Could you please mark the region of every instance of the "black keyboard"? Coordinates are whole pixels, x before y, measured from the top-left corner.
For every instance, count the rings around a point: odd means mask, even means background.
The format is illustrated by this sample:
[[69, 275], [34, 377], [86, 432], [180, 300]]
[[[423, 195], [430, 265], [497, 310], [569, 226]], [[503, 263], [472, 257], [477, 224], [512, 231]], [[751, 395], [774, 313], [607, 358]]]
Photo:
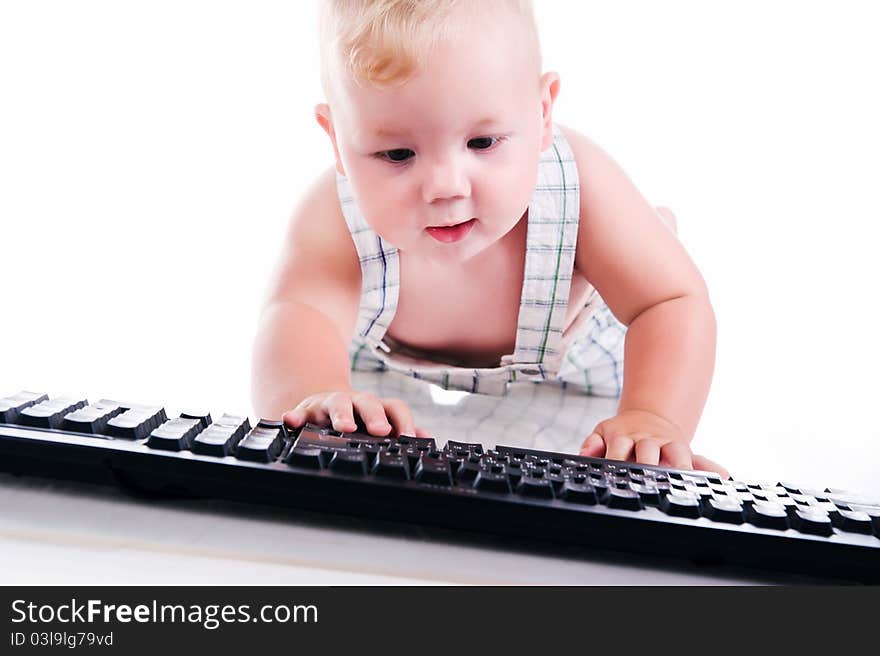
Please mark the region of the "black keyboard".
[[218, 498], [433, 525], [476, 532], [686, 559], [701, 563], [737, 565], [844, 581], [880, 583], [880, 503], [856, 494], [829, 489], [808, 489], [785, 482], [758, 483], [723, 480], [713, 473], [681, 470], [500, 445], [484, 451], [483, 445], [450, 440], [440, 449], [433, 439], [411, 437], [385, 438], [358, 433], [345, 434], [311, 425], [290, 432], [282, 423], [225, 414], [214, 420], [209, 414], [185, 413], [169, 419], [163, 407], [62, 397], [50, 399], [44, 394], [25, 392], [0, 399], [0, 471], [113, 484], [141, 493]]

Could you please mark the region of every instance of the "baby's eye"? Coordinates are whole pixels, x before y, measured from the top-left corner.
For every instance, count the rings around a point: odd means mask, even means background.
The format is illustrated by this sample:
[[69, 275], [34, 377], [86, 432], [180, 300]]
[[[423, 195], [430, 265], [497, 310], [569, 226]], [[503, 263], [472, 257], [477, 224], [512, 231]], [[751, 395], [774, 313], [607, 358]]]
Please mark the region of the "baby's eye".
[[399, 163], [404, 162], [415, 154], [411, 149], [391, 149], [393, 150], [384, 151], [376, 154], [379, 158], [386, 159], [392, 162]]
[[478, 137], [480, 138], [475, 138], [468, 141], [468, 146], [480, 150], [485, 150], [494, 146], [498, 142], [502, 140], [497, 137]]

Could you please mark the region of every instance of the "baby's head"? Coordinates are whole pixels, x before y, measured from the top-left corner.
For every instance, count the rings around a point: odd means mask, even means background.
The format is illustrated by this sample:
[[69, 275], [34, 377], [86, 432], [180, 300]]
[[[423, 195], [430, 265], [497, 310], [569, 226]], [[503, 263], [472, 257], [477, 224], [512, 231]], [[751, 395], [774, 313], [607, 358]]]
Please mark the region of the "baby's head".
[[[372, 229], [402, 251], [445, 262], [467, 260], [499, 240], [523, 217], [535, 186], [539, 156], [552, 142], [551, 109], [559, 88], [558, 74], [541, 72], [540, 49], [530, 0], [322, 0], [321, 34], [322, 84], [329, 103], [316, 106], [316, 117], [333, 142], [337, 170], [348, 177], [358, 203]], [[437, 231], [428, 228], [471, 221], [469, 229]], [[448, 243], [457, 234], [465, 237]]]

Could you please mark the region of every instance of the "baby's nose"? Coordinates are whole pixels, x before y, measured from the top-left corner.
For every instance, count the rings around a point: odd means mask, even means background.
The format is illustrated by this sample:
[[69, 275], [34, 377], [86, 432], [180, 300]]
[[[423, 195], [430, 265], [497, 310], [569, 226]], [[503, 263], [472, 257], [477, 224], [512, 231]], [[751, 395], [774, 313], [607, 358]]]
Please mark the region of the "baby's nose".
[[466, 197], [470, 195], [470, 183], [462, 164], [451, 157], [444, 161], [435, 163], [429, 166], [423, 183], [423, 195], [425, 202], [430, 203], [440, 200], [455, 198]]

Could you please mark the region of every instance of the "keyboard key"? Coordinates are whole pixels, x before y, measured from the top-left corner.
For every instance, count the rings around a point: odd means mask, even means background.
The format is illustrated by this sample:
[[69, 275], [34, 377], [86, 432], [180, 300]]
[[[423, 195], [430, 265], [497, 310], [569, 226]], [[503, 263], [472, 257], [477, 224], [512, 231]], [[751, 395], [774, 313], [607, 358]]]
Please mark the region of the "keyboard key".
[[527, 458], [527, 462], [529, 462], [532, 467], [546, 468], [551, 463], [548, 459], [534, 455], [529, 455]]
[[321, 427], [307, 423], [299, 431], [296, 439], [295, 444], [300, 446], [308, 444], [309, 445], [322, 447], [326, 445], [342, 445], [350, 439], [344, 436], [339, 432], [327, 427]]
[[785, 506], [774, 502], [758, 500], [751, 504], [746, 504], [746, 520], [750, 523], [761, 528], [768, 528], [780, 530], [785, 530], [789, 527], [788, 516]]
[[641, 484], [633, 483], [630, 487], [634, 492], [638, 493], [641, 499], [642, 503], [649, 505], [659, 505], [661, 492], [655, 484]]
[[660, 509], [671, 516], [691, 518], [698, 518], [700, 515], [700, 501], [697, 495], [686, 492], [671, 492], [662, 497], [660, 503]]
[[559, 469], [551, 467], [550, 469], [545, 472], [545, 476], [551, 483], [554, 489], [555, 496], [558, 496], [566, 480], [567, 480], [564, 475]]
[[790, 496], [782, 497], [768, 496], [767, 501], [777, 503], [784, 506], [789, 514], [793, 513], [795, 508], [804, 507], [799, 504]]
[[493, 450], [486, 451], [486, 457], [487, 461], [491, 462], [500, 463], [506, 463], [510, 461], [510, 459], [507, 455], [499, 453]]
[[151, 432], [146, 442], [147, 446], [154, 449], [173, 451], [180, 451], [189, 449], [198, 433], [202, 430], [202, 426], [198, 419], [179, 417], [174, 419], [167, 421]]
[[436, 451], [437, 449], [434, 438], [421, 438], [404, 435], [397, 438], [397, 444], [414, 447], [417, 451]]
[[[414, 471], [417, 464], [423, 454], [434, 450], [433, 448], [427, 445], [419, 444], [414, 444], [408, 441], [404, 442], [399, 442], [395, 445], [400, 449], [400, 453], [408, 458], [410, 470]], [[402, 438], [400, 440], [408, 440], [412, 438]]]
[[849, 509], [855, 512], [864, 512], [871, 518], [874, 534], [880, 538], [880, 506], [874, 505], [864, 505], [852, 504]]
[[796, 494], [792, 494], [788, 496], [790, 496], [798, 505], [802, 507], [807, 507], [814, 506], [818, 503], [814, 497], [807, 495]]
[[628, 472], [624, 471], [617, 471], [613, 473], [613, 480], [617, 483], [623, 483], [627, 488], [630, 478]]
[[520, 462], [515, 461], [511, 461], [506, 464], [507, 474], [512, 488], [517, 485], [522, 475], [522, 466]]
[[304, 446], [297, 445], [292, 448], [285, 459], [285, 463], [293, 466], [316, 470], [322, 469], [324, 465], [324, 459], [320, 447], [304, 445]]
[[791, 527], [801, 532], [810, 534], [827, 536], [833, 534], [833, 530], [831, 520], [824, 511], [802, 506], [794, 508], [794, 511], [789, 514]]
[[192, 445], [192, 451], [197, 454], [221, 457], [231, 455], [237, 445], [247, 432], [251, 430], [249, 418], [224, 414], [218, 420], [199, 433], [195, 438]]
[[107, 422], [103, 431], [104, 435], [125, 439], [136, 440], [144, 439], [155, 429], [168, 420], [165, 409], [157, 406], [134, 406], [120, 414], [113, 417]]
[[608, 492], [610, 486], [606, 480], [601, 475], [591, 474], [587, 481], [594, 489], [599, 499], [604, 499]]
[[845, 510], [840, 510], [831, 516], [832, 522], [836, 527], [843, 531], [868, 534], [873, 534], [872, 517], [866, 513], [861, 511]]
[[372, 474], [378, 477], [400, 480], [409, 480], [410, 476], [409, 461], [407, 457], [399, 454], [389, 453], [386, 449], [378, 453], [372, 468]]
[[835, 517], [839, 512], [838, 507], [834, 504], [830, 502], [818, 502], [818, 499], [816, 503], [811, 506], [816, 509], [821, 510], [827, 513], [832, 519], [832, 524]]
[[185, 412], [180, 414], [180, 417], [186, 419], [193, 419], [198, 420], [202, 427], [202, 429], [207, 428], [212, 422], [210, 413]]
[[372, 470], [379, 452], [385, 448], [385, 445], [379, 442], [363, 442], [365, 443], [355, 442], [358, 446], [357, 448], [365, 455], [367, 462], [367, 467], [368, 471]]
[[639, 495], [636, 491], [629, 489], [622, 489], [614, 487], [609, 489], [608, 493], [604, 499], [604, 502], [609, 508], [636, 511], [641, 510], [643, 506]]
[[87, 400], [81, 400], [68, 397], [60, 397], [55, 399], [42, 401], [20, 410], [16, 423], [20, 425], [51, 429], [59, 429], [66, 415], [87, 405]]
[[475, 454], [479, 455], [483, 453], [483, 448], [481, 444], [477, 443], [469, 443], [449, 440], [444, 447], [444, 450], [454, 453], [466, 455]]
[[471, 483], [475, 480], [481, 468], [481, 460], [479, 456], [475, 455], [471, 455], [460, 462], [456, 471], [456, 477], [459, 481]]
[[22, 391], [14, 395], [2, 398], [0, 398], [0, 423], [6, 423], [11, 424], [16, 422], [20, 412], [24, 409], [32, 406], [43, 401], [48, 400], [48, 396], [43, 393], [38, 393]]
[[590, 505], [594, 505], [598, 503], [598, 497], [595, 489], [587, 482], [585, 477], [576, 477], [565, 482], [558, 496], [562, 499], [569, 502]]
[[743, 507], [739, 501], [731, 498], [710, 497], [704, 501], [703, 510], [703, 516], [718, 522], [737, 524], [743, 523], [744, 519]]
[[714, 498], [714, 493], [712, 489], [707, 485], [703, 486], [699, 485], [688, 485], [686, 488], [687, 491], [697, 495], [704, 501], [710, 498]]
[[417, 461], [414, 473], [413, 478], [421, 483], [436, 485], [448, 486], [452, 486], [452, 481], [449, 460], [445, 457], [432, 457], [426, 454]]
[[516, 492], [521, 495], [528, 497], [537, 498], [552, 499], [554, 496], [553, 486], [550, 480], [545, 477], [543, 471], [532, 471], [530, 472], [524, 472], [516, 486]]
[[112, 418], [122, 413], [125, 409], [117, 405], [104, 402], [97, 402], [67, 414], [62, 421], [61, 430], [68, 431], [95, 434], [102, 434], [108, 421]]
[[854, 504], [859, 505], [880, 506], [880, 503], [858, 493], [839, 490], [829, 490], [826, 496], [829, 501], [839, 505], [846, 505], [850, 506]]
[[235, 456], [241, 460], [266, 463], [274, 461], [282, 451], [287, 435], [286, 426], [281, 422], [261, 419], [255, 428], [248, 432], [246, 436], [240, 441], [235, 451]]
[[328, 468], [337, 473], [361, 476], [365, 475], [368, 469], [367, 464], [367, 458], [364, 452], [356, 450], [349, 450], [343, 451], [336, 451], [328, 464]]
[[794, 484], [786, 482], [779, 482], [776, 487], [781, 487], [791, 494], [807, 494], [807, 492], [802, 491], [800, 487]]
[[793, 493], [789, 490], [790, 493], [794, 494], [798, 494], [814, 497], [816, 501], [820, 502], [820, 503], [829, 501], [828, 497], [828, 493], [821, 489], [804, 488], [800, 488], [798, 492]]
[[511, 491], [510, 483], [503, 465], [495, 465], [488, 468], [483, 468], [478, 472], [474, 482], [474, 488], [484, 492], [491, 492], [503, 494], [509, 494]]

